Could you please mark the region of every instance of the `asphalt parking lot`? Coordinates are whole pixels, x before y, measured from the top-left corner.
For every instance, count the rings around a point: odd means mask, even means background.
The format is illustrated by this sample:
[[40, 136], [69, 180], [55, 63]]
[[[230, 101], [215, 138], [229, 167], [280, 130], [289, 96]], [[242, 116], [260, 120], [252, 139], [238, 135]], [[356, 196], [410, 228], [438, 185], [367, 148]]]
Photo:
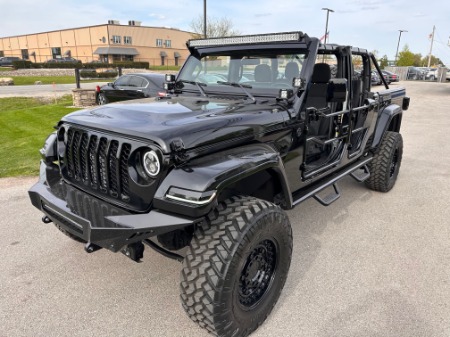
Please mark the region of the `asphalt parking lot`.
[[[450, 336], [450, 83], [401, 82], [411, 99], [411, 106], [403, 117], [404, 156], [397, 184], [392, 191], [386, 194], [371, 191], [348, 177], [339, 184], [344, 195], [329, 207], [323, 207], [313, 200], [307, 201], [288, 213], [294, 232], [294, 252], [289, 276], [280, 300], [269, 318], [252, 336], [353, 337], [391, 337]], [[137, 264], [121, 255], [102, 250], [86, 255], [82, 246], [60, 234], [52, 224], [41, 223], [41, 213], [31, 206], [26, 191], [38, 177], [0, 180], [0, 333], [1, 337], [26, 336], [210, 336], [186, 318], [178, 297], [178, 282], [181, 265], [147, 249], [142, 263]]]

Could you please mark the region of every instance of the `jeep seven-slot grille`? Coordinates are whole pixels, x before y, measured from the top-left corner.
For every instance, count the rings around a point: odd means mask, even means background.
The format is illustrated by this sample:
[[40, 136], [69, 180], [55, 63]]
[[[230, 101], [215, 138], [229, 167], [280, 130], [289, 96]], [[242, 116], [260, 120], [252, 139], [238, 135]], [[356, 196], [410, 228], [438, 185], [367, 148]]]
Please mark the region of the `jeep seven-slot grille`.
[[85, 131], [69, 128], [67, 136], [67, 140], [65, 154], [67, 173], [70, 179], [83, 184], [110, 196], [125, 201], [130, 200], [129, 189], [128, 161], [131, 151], [131, 145], [127, 143], [121, 143], [120, 141], [102, 136], [95, 135]]

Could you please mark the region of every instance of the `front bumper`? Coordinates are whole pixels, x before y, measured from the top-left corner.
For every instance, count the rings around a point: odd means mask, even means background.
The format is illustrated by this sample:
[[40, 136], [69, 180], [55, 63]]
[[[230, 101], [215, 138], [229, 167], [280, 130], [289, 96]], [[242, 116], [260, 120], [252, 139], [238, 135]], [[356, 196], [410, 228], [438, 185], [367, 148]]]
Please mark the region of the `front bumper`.
[[127, 245], [144, 240], [150, 237], [165, 233], [194, 224], [196, 220], [169, 215], [153, 209], [149, 213], [141, 214], [132, 214], [120, 208], [113, 206], [70, 185], [61, 180], [50, 188], [42, 178], [28, 191], [32, 204], [63, 229], [91, 244], [117, 252]]

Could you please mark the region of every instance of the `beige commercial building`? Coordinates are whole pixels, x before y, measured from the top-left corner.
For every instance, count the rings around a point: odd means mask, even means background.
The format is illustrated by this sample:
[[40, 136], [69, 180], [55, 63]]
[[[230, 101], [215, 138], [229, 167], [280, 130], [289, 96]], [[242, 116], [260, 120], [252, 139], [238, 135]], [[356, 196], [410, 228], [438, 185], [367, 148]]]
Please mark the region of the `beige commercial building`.
[[83, 62], [100, 61], [108, 62], [119, 61], [145, 61], [153, 65], [181, 65], [189, 54], [186, 48], [186, 41], [192, 38], [192, 33], [171, 28], [141, 26], [139, 21], [129, 21], [127, 25], [121, 25], [118, 21], [110, 20], [107, 24], [54, 31], [25, 35], [6, 37], [0, 38], [0, 56], [16, 56], [34, 62], [45, 62], [51, 59], [67, 57], [72, 57]]

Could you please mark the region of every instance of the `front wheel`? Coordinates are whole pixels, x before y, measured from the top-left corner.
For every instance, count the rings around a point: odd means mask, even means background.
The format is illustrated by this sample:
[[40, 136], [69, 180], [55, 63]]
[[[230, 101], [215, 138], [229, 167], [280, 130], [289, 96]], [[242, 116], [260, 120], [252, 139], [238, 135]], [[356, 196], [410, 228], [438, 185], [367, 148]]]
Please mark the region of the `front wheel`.
[[284, 211], [272, 203], [249, 197], [233, 197], [219, 204], [217, 208], [207, 216], [204, 222], [197, 228], [184, 261], [181, 276], [181, 299], [183, 307], [191, 319], [210, 332], [218, 336], [247, 336], [261, 325], [275, 306], [286, 280], [292, 255], [292, 233], [289, 220]]
[[373, 160], [368, 164], [370, 176], [365, 182], [366, 186], [375, 191], [388, 192], [394, 185], [398, 176], [402, 158], [403, 148], [403, 140], [400, 133], [387, 131], [385, 134], [378, 148], [375, 153]]

